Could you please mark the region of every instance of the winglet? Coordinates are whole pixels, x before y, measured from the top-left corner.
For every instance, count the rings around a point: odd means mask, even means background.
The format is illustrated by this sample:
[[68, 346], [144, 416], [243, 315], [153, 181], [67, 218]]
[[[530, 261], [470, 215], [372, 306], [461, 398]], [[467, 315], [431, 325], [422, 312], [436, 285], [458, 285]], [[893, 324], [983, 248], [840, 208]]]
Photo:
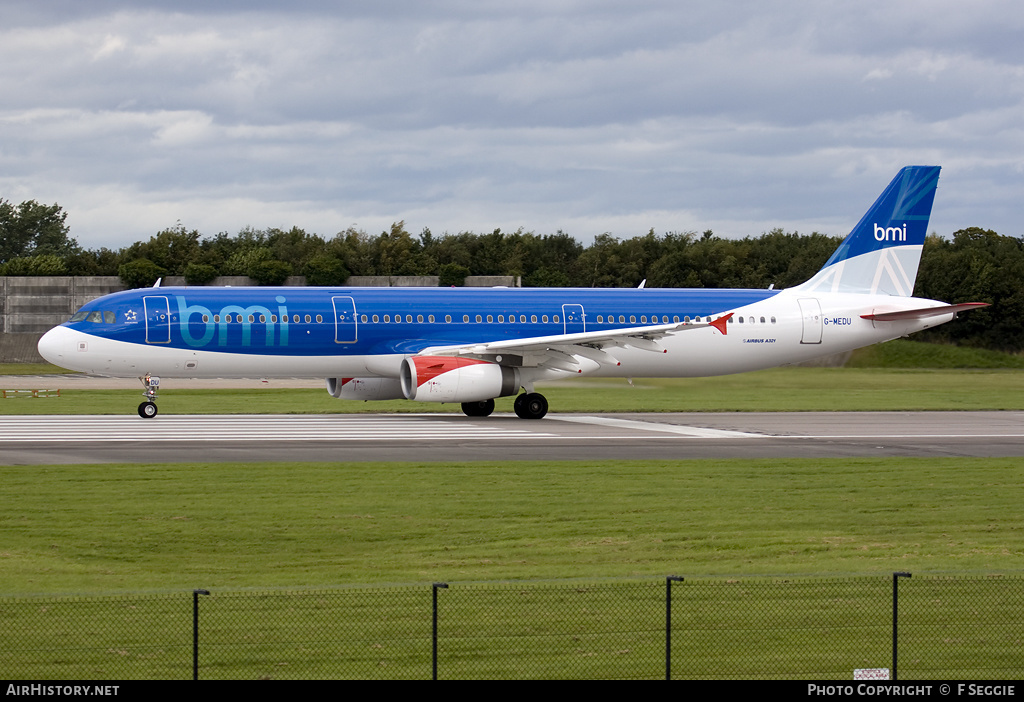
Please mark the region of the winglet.
[[733, 316], [733, 313], [729, 313], [709, 323], [714, 327], [720, 331], [723, 335], [727, 335], [727, 323], [729, 319]]

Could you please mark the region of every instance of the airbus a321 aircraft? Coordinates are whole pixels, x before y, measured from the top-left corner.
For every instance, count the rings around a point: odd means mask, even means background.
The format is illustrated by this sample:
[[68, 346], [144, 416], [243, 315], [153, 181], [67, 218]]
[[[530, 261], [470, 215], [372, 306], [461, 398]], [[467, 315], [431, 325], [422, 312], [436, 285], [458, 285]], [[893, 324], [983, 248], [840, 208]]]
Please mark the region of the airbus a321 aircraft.
[[69, 321], [47, 332], [38, 343], [39, 354], [55, 365], [98, 375], [142, 378], [147, 399], [137, 408], [141, 417], [155, 417], [158, 378], [275, 377], [323, 377], [332, 397], [356, 400], [406, 399], [422, 402], [460, 403], [467, 416], [488, 416], [494, 409], [494, 398], [518, 394], [513, 408], [524, 419], [541, 419], [549, 409], [546, 398], [535, 391], [536, 383], [570, 377], [693, 377], [736, 373], [788, 364], [893, 339], [952, 320], [960, 312], [984, 303], [951, 304], [911, 297], [939, 174], [939, 166], [904, 167], [822, 268], [811, 280], [790, 289], [577, 289], [166, 287], [128, 290], [101, 297], [83, 306]]

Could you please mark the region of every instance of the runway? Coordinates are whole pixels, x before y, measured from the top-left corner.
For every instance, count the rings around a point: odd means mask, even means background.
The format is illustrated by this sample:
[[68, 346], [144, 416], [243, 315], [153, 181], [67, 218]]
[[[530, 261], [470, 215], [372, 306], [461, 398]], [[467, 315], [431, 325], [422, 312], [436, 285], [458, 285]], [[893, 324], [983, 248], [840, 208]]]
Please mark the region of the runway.
[[1024, 412], [894, 412], [816, 413], [726, 413], [552, 414], [540, 421], [521, 420], [512, 415], [472, 418], [452, 414], [384, 415], [162, 415], [149, 421], [133, 416], [0, 416], [0, 464], [127, 463], [237, 461], [405, 461], [662, 459], [893, 456], [1024, 456]]

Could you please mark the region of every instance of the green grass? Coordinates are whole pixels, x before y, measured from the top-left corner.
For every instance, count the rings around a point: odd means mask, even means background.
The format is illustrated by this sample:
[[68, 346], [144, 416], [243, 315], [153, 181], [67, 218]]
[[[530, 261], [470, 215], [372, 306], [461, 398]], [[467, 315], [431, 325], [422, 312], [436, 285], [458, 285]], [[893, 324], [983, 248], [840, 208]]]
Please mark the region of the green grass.
[[[1010, 678], [1019, 674], [1019, 578], [941, 581], [940, 574], [1020, 573], [1024, 564], [1024, 459], [840, 459], [558, 462], [213, 464], [0, 467], [0, 593], [0, 614], [6, 625], [0, 668], [19, 679], [124, 679], [187, 678], [190, 674], [191, 590], [201, 586], [213, 594], [201, 597], [202, 678], [423, 678], [430, 675], [430, 582], [450, 582], [441, 596], [441, 678], [657, 678], [663, 673], [663, 577], [683, 574], [687, 582], [674, 587], [673, 677], [848, 678], [852, 668], [888, 665], [890, 573], [909, 570], [915, 577], [901, 585], [901, 678]], [[137, 595], [11, 598], [16, 594], [141, 592]]]
[[50, 375], [54, 374], [69, 375], [73, 375], [76, 373], [48, 363], [4, 363], [0, 365], [0, 375]]
[[888, 459], [776, 460], [423, 464], [236, 464], [1, 467], [0, 488], [4, 509], [0, 519], [0, 592], [11, 594], [290, 586], [624, 576], [889, 573], [893, 570], [979, 572], [1024, 570], [1024, 462], [1020, 459]]
[[863, 348], [854, 351], [845, 368], [954, 369], [1024, 369], [1024, 355], [1006, 353], [990, 350], [920, 342], [903, 339], [900, 339]]
[[[636, 379], [631, 387], [624, 379], [583, 379], [551, 384], [542, 388], [553, 412], [684, 412], [707, 411], [845, 411], [891, 410], [1024, 410], [1024, 373], [1013, 370], [919, 370], [851, 368], [796, 368], [790, 367], [732, 376], [688, 379]], [[200, 390], [175, 389], [175, 381], [167, 378], [162, 385], [159, 401], [160, 414], [186, 414], [293, 413], [460, 412], [459, 406], [404, 401], [364, 402], [334, 400], [324, 390], [275, 388]], [[141, 390], [63, 390], [60, 398], [23, 398], [0, 400], [0, 415], [87, 414], [132, 414], [141, 399]], [[497, 412], [512, 412], [513, 397], [497, 399]]]

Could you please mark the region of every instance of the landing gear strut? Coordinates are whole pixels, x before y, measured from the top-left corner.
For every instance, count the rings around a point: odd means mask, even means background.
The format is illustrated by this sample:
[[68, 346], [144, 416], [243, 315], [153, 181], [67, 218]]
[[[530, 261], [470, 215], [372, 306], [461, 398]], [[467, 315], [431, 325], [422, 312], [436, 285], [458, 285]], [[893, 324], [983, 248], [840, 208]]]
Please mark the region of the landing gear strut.
[[462, 403], [461, 406], [464, 414], [470, 417], [484, 417], [488, 416], [494, 411], [495, 404], [493, 399], [483, 401]]
[[142, 402], [138, 407], [138, 413], [141, 418], [152, 418], [157, 415], [158, 409], [155, 401], [157, 397], [160, 381], [159, 377], [148, 375], [140, 379], [143, 383], [145, 389], [144, 394], [146, 401]]
[[514, 402], [514, 409], [517, 416], [523, 419], [540, 419], [544, 417], [548, 410], [548, 403], [545, 397], [538, 393], [524, 393], [517, 396]]

